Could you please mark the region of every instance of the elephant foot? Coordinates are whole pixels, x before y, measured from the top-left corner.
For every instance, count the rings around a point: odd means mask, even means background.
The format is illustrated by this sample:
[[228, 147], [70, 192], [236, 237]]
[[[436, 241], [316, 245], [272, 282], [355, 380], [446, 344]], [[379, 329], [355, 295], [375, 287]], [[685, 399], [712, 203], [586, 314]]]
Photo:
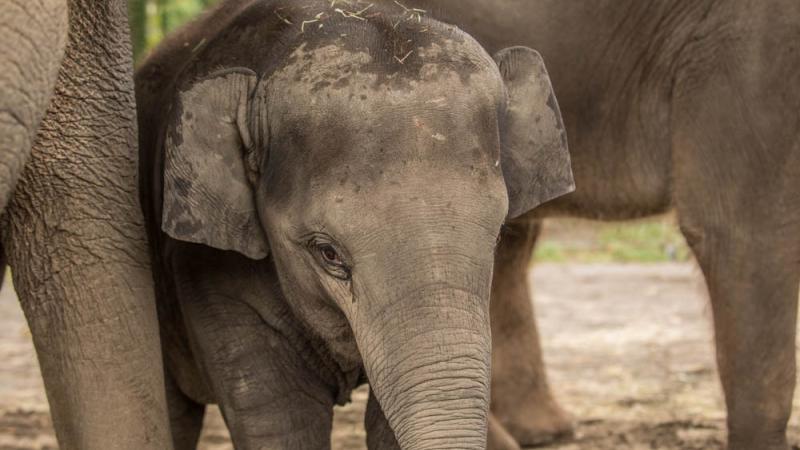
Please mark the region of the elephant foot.
[[789, 450], [793, 448], [788, 443], [785, 433], [781, 433], [767, 437], [758, 437], [754, 434], [750, 435], [746, 435], [742, 438], [738, 438], [734, 436], [729, 436], [727, 450]]
[[489, 419], [488, 433], [487, 450], [520, 450], [521, 448], [517, 442], [491, 413]]
[[498, 418], [506, 432], [512, 436], [521, 448], [541, 446], [568, 440], [574, 437], [574, 424], [569, 416], [554, 400], [550, 399], [545, 402], [529, 402], [526, 407], [506, 415], [499, 413]]

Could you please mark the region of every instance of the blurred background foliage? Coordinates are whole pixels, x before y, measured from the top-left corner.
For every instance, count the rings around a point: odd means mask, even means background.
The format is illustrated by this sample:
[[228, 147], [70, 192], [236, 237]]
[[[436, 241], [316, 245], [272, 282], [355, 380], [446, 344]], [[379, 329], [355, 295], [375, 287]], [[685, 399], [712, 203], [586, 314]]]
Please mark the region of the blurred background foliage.
[[[666, 216], [625, 223], [602, 223], [568, 219], [547, 220], [533, 259], [539, 261], [558, 263], [565, 262], [603, 263], [616, 262], [644, 263], [651, 262], [685, 261], [691, 258], [691, 254], [677, 228], [674, 216]], [[129, 0], [130, 18], [136, 60], [140, 61], [165, 35], [219, 0]]]
[[193, 17], [218, 0], [129, 0], [129, 12], [135, 58], [137, 62], [169, 32]]
[[589, 263], [636, 263], [679, 262], [688, 261], [693, 257], [679, 230], [674, 215], [673, 214], [626, 222], [603, 222], [574, 219], [551, 219], [545, 221], [542, 235], [537, 244], [534, 257], [536, 261], [560, 263], [572, 262]]

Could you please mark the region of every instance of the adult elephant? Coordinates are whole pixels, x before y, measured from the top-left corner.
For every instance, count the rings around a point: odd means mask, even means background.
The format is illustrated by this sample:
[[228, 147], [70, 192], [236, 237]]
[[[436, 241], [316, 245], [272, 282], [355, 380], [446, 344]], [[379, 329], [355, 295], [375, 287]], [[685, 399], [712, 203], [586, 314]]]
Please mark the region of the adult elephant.
[[163, 389], [163, 376], [149, 260], [136, 189], [136, 131], [131, 58], [125, 1], [6, 0], [0, 11], [0, 68], [0, 205], [5, 209], [2, 221], [2, 242], [37, 351], [58, 439], [61, 449], [167, 449], [171, 447]]
[[631, 219], [676, 209], [681, 229], [704, 272], [711, 298], [719, 369], [728, 409], [729, 449], [788, 449], [785, 433], [795, 385], [795, 342], [800, 254], [800, 4], [794, 0], [600, 0], [591, 2], [556, 0], [439, 0], [408, 3], [439, 11], [478, 39], [490, 52], [512, 43], [537, 48], [547, 62], [567, 127], [577, 190], [512, 224], [503, 237], [497, 256], [492, 305], [495, 353], [493, 363], [493, 412], [522, 444], [536, 443], [570, 428], [548, 389], [528, 294], [526, 267], [543, 217], [566, 215], [605, 220]]

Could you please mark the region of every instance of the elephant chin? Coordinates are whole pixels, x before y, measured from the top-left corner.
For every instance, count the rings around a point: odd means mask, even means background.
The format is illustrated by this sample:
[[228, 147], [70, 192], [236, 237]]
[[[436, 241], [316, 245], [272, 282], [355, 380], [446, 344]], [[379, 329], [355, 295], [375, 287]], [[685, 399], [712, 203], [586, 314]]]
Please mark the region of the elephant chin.
[[[378, 320], [369, 327], [373, 332], [357, 333], [371, 387], [401, 448], [405, 450], [437, 449], [484, 450], [486, 446], [489, 400], [491, 343], [488, 313], [478, 307], [486, 303], [461, 290], [444, 290], [428, 293], [424, 301], [397, 301], [391, 303], [407, 310], [381, 314], [393, 319], [386, 323]], [[463, 305], [475, 305], [473, 311]], [[437, 303], [452, 305], [458, 306], [437, 306]]]

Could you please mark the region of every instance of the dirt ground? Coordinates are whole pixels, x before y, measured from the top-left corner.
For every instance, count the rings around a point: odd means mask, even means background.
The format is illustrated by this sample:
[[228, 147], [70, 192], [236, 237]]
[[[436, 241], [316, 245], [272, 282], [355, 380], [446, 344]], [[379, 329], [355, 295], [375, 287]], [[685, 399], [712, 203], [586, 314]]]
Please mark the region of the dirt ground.
[[[698, 271], [692, 263], [665, 263], [661, 264], [539, 264], [532, 273], [537, 308], [551, 381], [562, 403], [575, 417], [578, 433], [573, 441], [548, 448], [564, 450], [593, 449], [722, 449], [724, 421], [722, 401], [713, 363], [709, 315], [705, 291]], [[0, 450], [55, 449], [56, 445], [47, 413], [47, 405], [28, 331], [13, 292], [6, 288], [0, 295], [0, 410]], [[334, 450], [364, 450], [364, 433], [361, 425], [366, 393], [362, 390], [355, 393], [352, 404], [337, 410], [334, 432]], [[218, 413], [215, 409], [209, 414], [201, 448], [205, 450], [232, 449]], [[800, 399], [795, 397], [795, 413], [792, 420], [790, 435], [795, 446], [800, 440]]]

